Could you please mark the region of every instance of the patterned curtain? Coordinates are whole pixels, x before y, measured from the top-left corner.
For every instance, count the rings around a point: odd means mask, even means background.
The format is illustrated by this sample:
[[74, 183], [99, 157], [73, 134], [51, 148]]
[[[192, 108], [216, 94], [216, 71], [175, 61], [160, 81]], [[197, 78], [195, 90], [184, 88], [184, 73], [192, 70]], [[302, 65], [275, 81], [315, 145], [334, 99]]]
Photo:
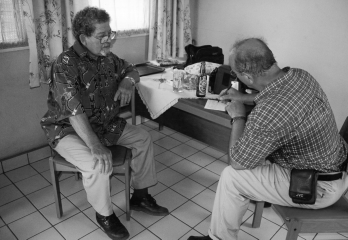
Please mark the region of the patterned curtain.
[[49, 79], [49, 72], [52, 63], [58, 56], [61, 53], [73, 44], [74, 40], [71, 29], [71, 23], [77, 7], [73, 0], [22, 0], [22, 4], [25, 22], [28, 38], [29, 50], [30, 48], [29, 82], [30, 88], [40, 87], [40, 83], [47, 83]]
[[178, 57], [183, 57], [185, 53], [185, 46], [192, 43], [190, 11], [189, 0], [151, 0], [150, 5], [150, 17], [149, 40], [148, 60], [173, 58]]

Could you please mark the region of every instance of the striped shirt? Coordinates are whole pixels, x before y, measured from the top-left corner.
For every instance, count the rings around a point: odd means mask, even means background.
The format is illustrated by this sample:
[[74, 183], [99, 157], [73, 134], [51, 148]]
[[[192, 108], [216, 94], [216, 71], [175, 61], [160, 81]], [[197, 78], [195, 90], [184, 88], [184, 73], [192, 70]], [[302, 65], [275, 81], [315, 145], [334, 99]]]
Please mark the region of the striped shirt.
[[259, 93], [255, 99], [256, 105], [248, 117], [244, 131], [241, 137], [230, 150], [231, 157], [236, 162], [247, 169], [251, 169], [263, 164], [265, 158], [267, 158], [284, 168], [291, 169], [313, 169], [323, 172], [336, 172], [340, 170], [340, 165], [345, 161], [347, 154], [347, 144], [339, 134], [335, 121], [333, 113], [326, 96], [319, 84], [309, 73], [301, 69], [285, 68], [286, 74], [282, 77], [275, 80]]

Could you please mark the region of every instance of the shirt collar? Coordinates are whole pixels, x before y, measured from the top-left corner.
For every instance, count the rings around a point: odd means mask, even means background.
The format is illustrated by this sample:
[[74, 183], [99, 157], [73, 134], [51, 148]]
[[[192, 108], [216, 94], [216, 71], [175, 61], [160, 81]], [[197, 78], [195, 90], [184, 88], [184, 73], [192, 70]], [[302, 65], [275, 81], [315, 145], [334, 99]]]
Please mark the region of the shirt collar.
[[75, 42], [73, 46], [74, 49], [81, 58], [86, 57], [87, 55], [92, 59], [97, 60], [99, 56], [95, 56], [94, 54], [90, 53], [90, 51], [78, 41], [75, 41]]
[[266, 97], [273, 92], [274, 92], [281, 88], [281, 86], [284, 82], [285, 80], [289, 79], [292, 74], [293, 70], [289, 67], [286, 67], [281, 70], [286, 73], [284, 76], [280, 77], [268, 85], [267, 84], [266, 88], [261, 91], [255, 98], [254, 102], [256, 103]]

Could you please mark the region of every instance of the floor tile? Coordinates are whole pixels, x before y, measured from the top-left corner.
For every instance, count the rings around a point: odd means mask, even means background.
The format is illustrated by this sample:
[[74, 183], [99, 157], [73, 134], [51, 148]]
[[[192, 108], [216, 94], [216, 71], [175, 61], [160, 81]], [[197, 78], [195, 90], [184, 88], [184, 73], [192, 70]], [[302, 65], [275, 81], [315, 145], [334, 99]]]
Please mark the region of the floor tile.
[[156, 223], [148, 229], [161, 239], [164, 240], [169, 240], [178, 239], [181, 237], [191, 229], [188, 226], [177, 219], [170, 215], [168, 215], [159, 222]]
[[131, 238], [136, 235], [145, 230], [145, 228], [140, 224], [133, 219], [131, 217], [130, 221], [127, 221], [126, 218], [126, 214], [123, 215], [119, 217], [120, 220], [124, 225], [127, 229], [130, 235], [130, 239]]
[[155, 161], [155, 168], [157, 173], [165, 169], [166, 167], [167, 169], [167, 166], [163, 164], [158, 162], [159, 161]]
[[205, 187], [188, 178], [186, 178], [172, 186], [170, 188], [189, 199], [195, 196], [201, 192], [205, 189]]
[[226, 152], [223, 152], [212, 147], [209, 147], [202, 149], [202, 153], [203, 152], [215, 158], [220, 158], [226, 154]]
[[[261, 240], [268, 240], [277, 233], [280, 228], [281, 227], [271, 222], [266, 219], [262, 219], [260, 228], [252, 228], [251, 226], [252, 222], [252, 218], [249, 218], [246, 222], [242, 224], [241, 229], [243, 229], [243, 231], [247, 232], [251, 235]], [[264, 230], [267, 229], [267, 231]]]
[[200, 206], [211, 212], [212, 210], [213, 204], [215, 197], [215, 192], [212, 191], [208, 189], [206, 189], [193, 198], [191, 200]]
[[132, 211], [131, 216], [134, 219], [138, 222], [143, 226], [147, 228], [160, 220], [165, 216], [156, 216], [150, 215], [146, 213], [139, 211]]
[[162, 138], [166, 137], [166, 135], [162, 133], [155, 130], [153, 130], [149, 131], [149, 132], [151, 136], [152, 141], [154, 142]]
[[185, 178], [185, 176], [171, 169], [167, 168], [157, 174], [157, 179], [163, 184], [169, 187], [170, 186], [171, 186], [178, 182], [184, 178]]
[[178, 146], [173, 148], [172, 150], [171, 148], [171, 151], [184, 158], [188, 157], [192, 155], [198, 151], [198, 150], [192, 147], [185, 144], [182, 144]]
[[229, 165], [229, 159], [227, 154], [219, 158], [220, 161], [224, 162]]
[[14, 222], [8, 225], [9, 227], [13, 232], [19, 240], [26, 239], [27, 239], [51, 227], [51, 226], [43, 216], [38, 212], [35, 212]]
[[[36, 208], [40, 209], [51, 204], [55, 202], [54, 195], [54, 191], [52, 186], [48, 186], [44, 188], [32, 193], [27, 195], [27, 197]], [[61, 199], [65, 197], [61, 195]]]
[[85, 236], [79, 239], [82, 240], [110, 240], [110, 239], [104, 231], [99, 228]]
[[153, 196], [155, 196], [161, 192], [168, 188], [168, 187], [163, 184], [159, 182], [157, 184], [153, 186], [148, 188], [149, 195], [150, 193]]
[[167, 166], [170, 166], [182, 160], [183, 158], [180, 156], [170, 151], [167, 151], [155, 156], [155, 160]]
[[30, 177], [38, 174], [38, 172], [33, 169], [30, 165], [26, 165], [26, 166], [21, 167], [11, 171], [5, 173], [6, 176], [14, 183], [19, 181]]
[[112, 177], [111, 180], [111, 196], [115, 194], [125, 190], [125, 183], [119, 180], [118, 178]]
[[78, 239], [92, 232], [98, 228], [90, 219], [83, 214], [81, 213], [80, 213], [56, 225], [55, 228], [62, 234], [65, 239], [69, 240], [73, 240]]
[[202, 167], [203, 167], [210, 164], [215, 161], [216, 161], [216, 158], [213, 157], [202, 152], [198, 152], [188, 157], [187, 158], [187, 159], [196, 164]]
[[142, 124], [138, 126], [147, 131], [150, 131], [154, 128], [151, 128], [143, 124]]
[[142, 124], [152, 129], [158, 129], [158, 123], [150, 120], [148, 121], [147, 121], [144, 123]]
[[191, 138], [185, 135], [178, 132], [177, 132], [173, 134], [171, 134], [171, 137], [179, 141], [184, 143], [185, 142], [186, 142], [193, 138]]
[[5, 224], [1, 218], [1, 215], [0, 217], [0, 227], [4, 226]]
[[218, 160], [204, 167], [207, 169], [215, 173], [220, 176], [222, 171], [228, 166], [226, 163], [219, 160]]
[[70, 201], [71, 202], [78, 208], [82, 211], [90, 207], [92, 207], [91, 206], [87, 200], [87, 196], [85, 191], [83, 190], [80, 191], [67, 197]]
[[81, 180], [75, 180], [75, 177], [71, 177], [60, 181], [60, 190], [62, 194], [66, 197], [71, 195], [82, 190], [83, 188], [84, 190], [83, 185]]
[[178, 172], [186, 176], [188, 176], [197, 171], [201, 169], [201, 166], [199, 166], [185, 159], [169, 167], [172, 169], [173, 169]]
[[213, 185], [209, 186], [209, 189], [215, 192], [216, 192], [218, 184], [218, 182], [214, 183]]
[[163, 125], [163, 129], [159, 131], [162, 133], [167, 135], [171, 135], [175, 133], [176, 133], [176, 131], [167, 127], [164, 127]]
[[2, 188], [0, 188], [0, 206], [1, 206], [14, 200], [19, 198], [23, 196], [23, 195], [15, 186], [11, 184], [11, 185], [6, 186]]
[[348, 238], [340, 234], [336, 233], [318, 233], [314, 238], [314, 240], [331, 240], [335, 239], [334, 240], [342, 239], [346, 239]]
[[2, 226], [4, 227], [0, 227], [0, 239], [9, 240], [17, 240], [17, 239], [13, 234], [10, 229], [6, 226]]
[[185, 143], [185, 144], [197, 149], [197, 150], [201, 150], [209, 146], [201, 142], [194, 139], [192, 139], [186, 142]]
[[188, 201], [172, 212], [170, 214], [174, 216], [183, 222], [191, 227], [195, 226], [201, 222], [210, 215], [210, 212], [206, 210], [194, 203], [190, 201]]
[[147, 230], [146, 230], [142, 232], [132, 238], [132, 240], [146, 240], [144, 239], [149, 240], [158, 240], [160, 239], [153, 234]]
[[194, 231], [195, 230], [204, 236], [208, 235], [208, 231], [210, 226], [211, 219], [211, 215], [205, 219], [196, 226], [194, 227]]
[[177, 140], [167, 136], [168, 137], [165, 137], [156, 141], [155, 143], [160, 146], [166, 149], [168, 149], [168, 150], [173, 148], [181, 144], [181, 142]]
[[31, 163], [31, 166], [39, 172], [43, 172], [49, 170], [49, 161], [47, 157], [46, 159], [40, 160], [33, 163]]
[[58, 218], [57, 216], [56, 209], [56, 205], [54, 204], [52, 204], [48, 206], [41, 209], [40, 210], [40, 211], [49, 222], [53, 225], [54, 225], [65, 220], [66, 219], [78, 213], [79, 213], [79, 211], [71, 202], [66, 199], [62, 199], [62, 206], [63, 214], [61, 218]]
[[31, 240], [63, 240], [65, 239], [58, 233], [56, 229], [52, 227], [42, 232], [37, 235], [36, 235], [33, 237], [29, 239]]
[[156, 202], [161, 206], [168, 208], [169, 212], [173, 211], [174, 210], [186, 202], [188, 199], [182, 196], [170, 189], [166, 189], [166, 190], [162, 192], [156, 196]]
[[203, 235], [193, 229], [191, 229], [191, 230], [179, 239], [180, 240], [186, 240], [191, 236], [203, 236]]
[[126, 198], [125, 191], [123, 191], [121, 192], [116, 194], [112, 196], [111, 200], [118, 208], [122, 209], [123, 212], [127, 211], [126, 210]]
[[50, 185], [50, 184], [45, 178], [40, 175], [36, 175], [23, 180], [22, 180], [14, 184], [25, 194], [28, 194], [41, 189], [45, 187]]
[[189, 178], [205, 186], [205, 187], [209, 187], [210, 186], [218, 181], [220, 176], [205, 169], [202, 169], [198, 171], [189, 176]]
[[156, 144], [153, 144], [154, 152], [154, 156], [155, 156], [164, 152], [167, 151], [165, 148], [161, 147]]
[[0, 207], [0, 215], [4, 222], [8, 224], [23, 217], [32, 213], [36, 211], [36, 210], [32, 204], [24, 197], [22, 197]]
[[5, 174], [0, 174], [0, 188], [7, 186], [13, 183], [11, 183], [11, 182]]

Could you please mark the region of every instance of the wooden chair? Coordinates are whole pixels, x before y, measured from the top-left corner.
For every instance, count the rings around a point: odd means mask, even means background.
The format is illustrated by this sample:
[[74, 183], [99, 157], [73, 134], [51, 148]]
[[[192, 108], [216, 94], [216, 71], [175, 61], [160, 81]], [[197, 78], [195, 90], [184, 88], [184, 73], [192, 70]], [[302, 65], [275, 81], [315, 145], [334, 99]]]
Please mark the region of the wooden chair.
[[[131, 150], [125, 147], [117, 145], [108, 147], [112, 153], [113, 165], [113, 172], [111, 176], [116, 175], [125, 175], [126, 211], [126, 218], [128, 222], [130, 219], [130, 163], [132, 159], [132, 155]], [[78, 179], [78, 171], [75, 166], [67, 161], [55, 151], [52, 150], [53, 154], [49, 159], [49, 163], [54, 194], [55, 200], [57, 217], [60, 218], [63, 214], [61, 198], [60, 193], [59, 178], [62, 172], [76, 172], [76, 179]], [[129, 111], [131, 112], [132, 124], [134, 125], [136, 124], [135, 111], [135, 87], [133, 87], [133, 92], [130, 106], [123, 107], [122, 112]]]
[[[348, 228], [348, 200], [344, 195], [334, 204], [326, 208], [314, 210], [300, 208], [280, 206], [275, 204], [272, 205], [273, 208], [281, 217], [287, 226], [288, 230], [286, 240], [296, 240], [299, 233], [328, 233], [347, 232]], [[252, 227], [259, 227], [261, 222], [262, 215], [264, 204], [264, 202], [256, 202]], [[347, 117], [340, 131], [341, 136], [348, 142], [348, 117]]]

